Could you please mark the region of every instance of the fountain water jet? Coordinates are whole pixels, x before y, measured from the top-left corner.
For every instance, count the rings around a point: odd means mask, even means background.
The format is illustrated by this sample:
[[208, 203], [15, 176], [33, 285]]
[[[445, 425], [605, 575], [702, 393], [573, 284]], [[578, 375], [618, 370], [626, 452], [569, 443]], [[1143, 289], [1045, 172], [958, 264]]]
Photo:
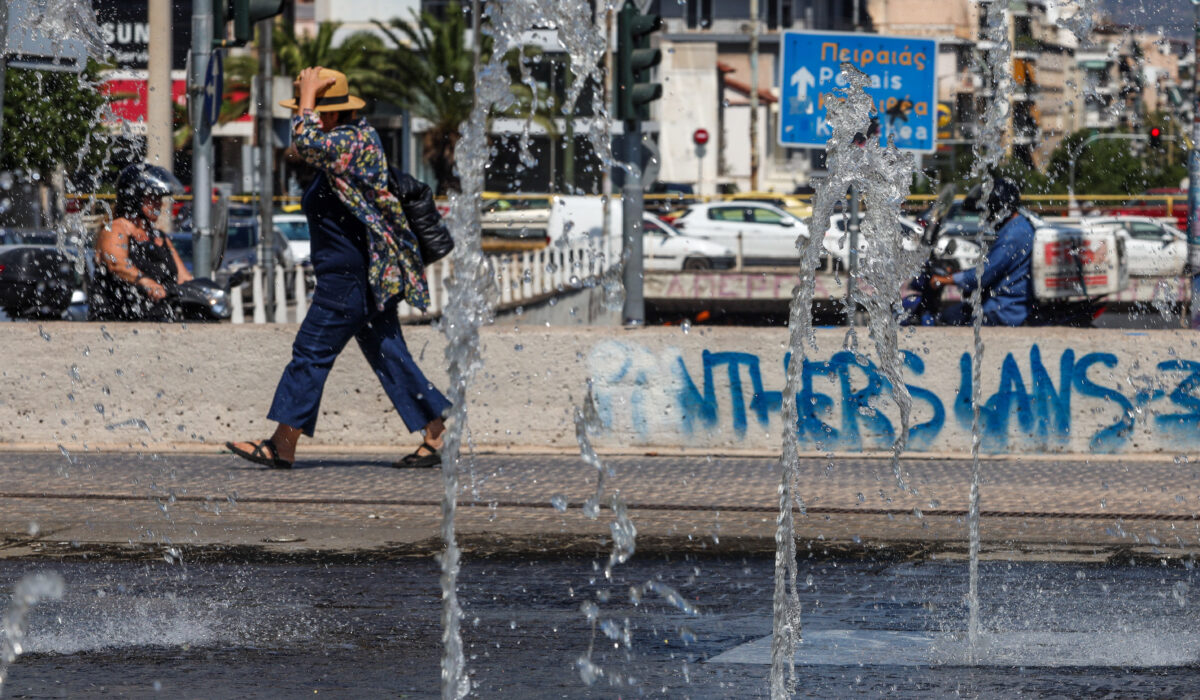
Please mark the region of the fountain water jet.
[[[999, 163], [1005, 152], [1008, 129], [1009, 96], [1013, 88], [1010, 68], [1012, 60], [1005, 10], [994, 3], [982, 8], [986, 18], [986, 37], [992, 43], [980, 65], [986, 80], [994, 85], [993, 99], [981, 116], [980, 131], [974, 147], [975, 159], [972, 169], [972, 179], [982, 179], [981, 201], [986, 201], [992, 190], [991, 170]], [[972, 461], [968, 511], [969, 560], [968, 585], [968, 626], [969, 654], [974, 655], [980, 636], [978, 584], [979, 579], [981, 450], [982, 438], [981, 420], [983, 343], [981, 330], [983, 321], [981, 285], [976, 285], [969, 298], [973, 310], [972, 397]], [[982, 214], [975, 242], [981, 252], [975, 267], [976, 278], [981, 279], [987, 262], [985, 237], [995, 233], [995, 225]]]
[[795, 691], [794, 653], [801, 636], [800, 606], [796, 584], [796, 559], [793, 503], [798, 501], [793, 489], [799, 457], [799, 412], [797, 404], [806, 344], [816, 349], [811, 316], [816, 270], [830, 218], [852, 185], [860, 187], [869, 203], [865, 228], [868, 245], [866, 273], [873, 285], [869, 291], [858, 285], [852, 303], [862, 301], [871, 314], [870, 330], [881, 366], [892, 385], [892, 393], [901, 411], [901, 433], [895, 438], [893, 468], [901, 484], [898, 459], [907, 438], [911, 400], [902, 378], [895, 317], [899, 304], [900, 282], [914, 274], [923, 256], [920, 250], [905, 251], [900, 233], [899, 208], [907, 193], [915, 165], [911, 156], [899, 153], [891, 143], [886, 149], [869, 140], [859, 141], [869, 129], [875, 103], [865, 91], [871, 79], [848, 63], [844, 64], [841, 76], [848, 85], [842, 97], [830, 103], [827, 114], [834, 133], [827, 147], [829, 176], [816, 193], [808, 237], [801, 235], [796, 242], [802, 253], [801, 276], [793, 294], [789, 319], [790, 347], [782, 410], [784, 431], [776, 538], [774, 614], [770, 684], [772, 698], [785, 698]]
[[7, 675], [8, 668], [23, 651], [26, 629], [26, 619], [31, 608], [44, 600], [58, 600], [62, 598], [65, 586], [63, 579], [57, 572], [27, 574], [21, 578], [15, 585], [11, 601], [0, 623], [0, 629], [3, 633], [3, 640], [0, 644], [0, 696], [2, 694]]

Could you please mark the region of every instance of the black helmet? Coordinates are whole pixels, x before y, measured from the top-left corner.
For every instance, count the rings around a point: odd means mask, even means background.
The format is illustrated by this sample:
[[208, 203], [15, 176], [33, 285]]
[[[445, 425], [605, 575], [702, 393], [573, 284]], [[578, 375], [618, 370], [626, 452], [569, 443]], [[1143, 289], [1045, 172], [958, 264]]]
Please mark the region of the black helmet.
[[1021, 194], [1020, 189], [1014, 181], [1006, 177], [998, 176], [993, 178], [991, 191], [984, 206], [980, 207], [982, 195], [982, 185], [978, 184], [973, 187], [966, 196], [963, 205], [966, 210], [986, 214], [986, 219], [998, 225], [1008, 218], [1012, 214], [1016, 213], [1021, 204]]
[[165, 197], [183, 194], [183, 186], [175, 176], [163, 167], [144, 163], [135, 163], [124, 168], [119, 175], [117, 183], [116, 216], [128, 218], [143, 218], [142, 207], [144, 199], [149, 196]]

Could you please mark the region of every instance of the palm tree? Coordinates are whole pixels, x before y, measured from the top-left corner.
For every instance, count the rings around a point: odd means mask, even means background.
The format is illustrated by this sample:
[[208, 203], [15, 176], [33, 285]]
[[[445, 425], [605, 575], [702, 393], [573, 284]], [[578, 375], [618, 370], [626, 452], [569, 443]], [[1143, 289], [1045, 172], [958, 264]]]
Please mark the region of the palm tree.
[[[442, 20], [428, 12], [413, 12], [413, 21], [407, 22], [395, 17], [387, 23], [375, 21], [376, 26], [384, 33], [396, 48], [388, 53], [388, 71], [377, 79], [380, 96], [430, 123], [422, 138], [423, 159], [430, 165], [437, 181], [437, 194], [442, 195], [460, 186], [454, 171], [454, 148], [460, 137], [459, 126], [469, 118], [473, 106], [475, 87], [473, 51], [466, 44], [468, 24], [457, 3], [450, 3]], [[485, 35], [481, 50], [485, 60], [491, 54], [492, 40]]]
[[[429, 123], [429, 127], [422, 136], [423, 157], [433, 170], [440, 196], [459, 188], [459, 181], [454, 172], [455, 164], [454, 149], [460, 137], [460, 127], [469, 117], [473, 107], [475, 90], [474, 55], [465, 40], [468, 28], [467, 19], [457, 3], [447, 5], [444, 20], [428, 12], [413, 12], [412, 22], [395, 18], [386, 23], [374, 22], [393, 44], [374, 64], [383, 70], [367, 83], [372, 85], [377, 97], [392, 103]], [[547, 88], [536, 93], [521, 81], [521, 62], [535, 57], [541, 50], [527, 46], [523, 51], [512, 50], [504, 57], [512, 82], [513, 104], [497, 116], [527, 119], [545, 129], [553, 142], [559, 135], [553, 115], [552, 96]], [[484, 34], [481, 46], [481, 61], [490, 61], [493, 44], [491, 37]]]
[[335, 46], [333, 40], [341, 23], [326, 21], [319, 24], [317, 33], [312, 36], [295, 36], [285, 31], [281, 24], [276, 24], [273, 36], [277, 74], [295, 76], [304, 68], [312, 66], [321, 66], [342, 72], [359, 95], [368, 100], [376, 96], [377, 77], [382, 68], [380, 64], [386, 48], [382, 39], [371, 32], [361, 31], [350, 35], [340, 44]]

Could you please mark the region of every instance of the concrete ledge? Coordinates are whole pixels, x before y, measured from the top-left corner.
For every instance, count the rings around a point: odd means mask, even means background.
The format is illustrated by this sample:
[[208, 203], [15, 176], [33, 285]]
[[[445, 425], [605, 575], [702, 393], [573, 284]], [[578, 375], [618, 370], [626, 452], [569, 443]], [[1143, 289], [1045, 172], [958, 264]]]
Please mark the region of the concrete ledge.
[[[628, 453], [776, 454], [779, 447], [787, 329], [706, 327], [638, 329], [517, 327], [483, 330], [484, 368], [469, 394], [471, 439], [478, 449], [497, 452], [574, 451], [573, 413], [591, 380], [606, 432], [596, 440], [605, 451]], [[264, 416], [288, 357], [296, 326], [15, 323], [0, 326], [0, 442], [10, 448], [56, 446], [132, 450], [213, 449], [227, 439], [263, 436], [272, 428]], [[985, 332], [982, 418], [985, 453], [1032, 455], [1156, 455], [1184, 459], [1200, 446], [1200, 335], [1182, 331], [1141, 332], [1053, 329], [990, 329]], [[827, 328], [816, 333], [818, 349], [805, 360], [800, 426], [804, 451], [815, 454], [886, 453], [900, 421], [875, 354], [843, 351], [845, 331]], [[970, 329], [917, 329], [902, 332], [904, 379], [914, 399], [909, 454], [960, 456], [970, 450]], [[329, 377], [313, 447], [396, 449], [413, 443], [357, 349], [349, 347]], [[433, 327], [410, 327], [405, 330], [413, 354], [432, 381], [445, 389], [444, 337]], [[860, 350], [871, 347], [865, 332], [860, 332]]]

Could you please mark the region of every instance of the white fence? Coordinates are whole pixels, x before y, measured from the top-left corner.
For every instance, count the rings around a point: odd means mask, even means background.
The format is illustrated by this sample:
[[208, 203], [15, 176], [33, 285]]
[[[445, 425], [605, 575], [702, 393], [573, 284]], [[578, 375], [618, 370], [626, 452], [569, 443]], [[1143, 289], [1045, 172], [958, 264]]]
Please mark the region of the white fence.
[[[614, 246], [607, 240], [601, 245], [554, 246], [527, 252], [488, 256], [496, 281], [495, 308], [502, 309], [543, 301], [566, 290], [592, 286], [616, 260]], [[307, 312], [308, 296], [305, 268], [292, 268], [275, 275], [275, 306], [269, 318], [264, 302], [263, 270], [256, 266], [253, 270], [251, 281], [231, 290], [232, 323], [301, 322]], [[424, 313], [404, 302], [399, 303], [398, 313], [401, 321], [416, 322], [432, 320], [440, 316], [448, 300], [447, 282], [452, 278], [453, 266], [448, 257], [425, 270], [430, 292], [430, 304]], [[286, 301], [286, 281], [288, 275], [292, 278], [293, 304], [289, 307]], [[246, 314], [247, 300], [254, 311], [249, 319]], [[244, 299], [247, 290], [251, 299]]]

